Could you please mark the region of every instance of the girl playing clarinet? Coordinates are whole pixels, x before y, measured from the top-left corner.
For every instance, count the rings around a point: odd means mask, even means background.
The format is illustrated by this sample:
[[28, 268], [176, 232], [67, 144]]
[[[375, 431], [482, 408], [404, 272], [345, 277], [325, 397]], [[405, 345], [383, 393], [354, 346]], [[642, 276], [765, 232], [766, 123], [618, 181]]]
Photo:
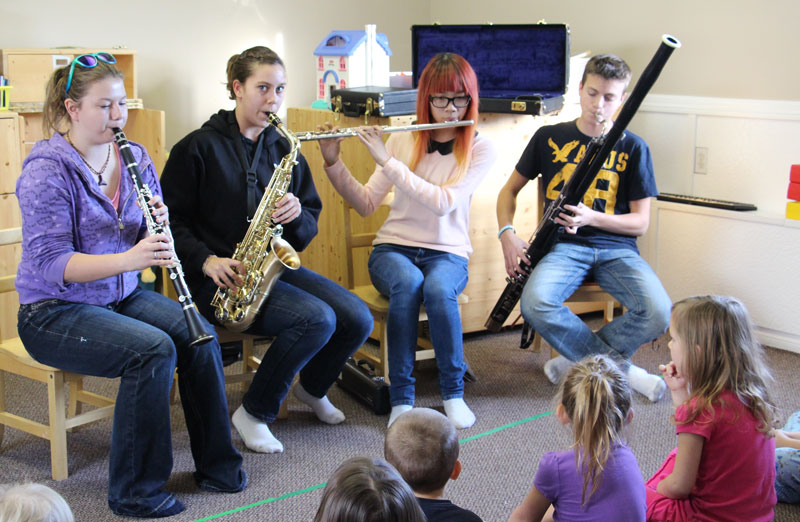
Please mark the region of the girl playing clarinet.
[[22, 214], [23, 252], [15, 281], [21, 304], [18, 317], [19, 335], [31, 356], [43, 364], [87, 375], [121, 379], [115, 407], [109, 459], [108, 502], [114, 514], [147, 518], [167, 517], [185, 510], [182, 503], [164, 488], [172, 469], [169, 395], [176, 367], [180, 375], [179, 389], [195, 464], [194, 480], [199, 488], [208, 491], [237, 492], [244, 489], [248, 480], [241, 467], [242, 457], [232, 445], [219, 346], [215, 340], [193, 348], [181, 305], [161, 295], [137, 287], [137, 275], [143, 268], [171, 266], [174, 253], [167, 234], [149, 235], [142, 210], [152, 213], [159, 224], [168, 225], [168, 210], [161, 200], [159, 182], [153, 164], [144, 147], [130, 143], [142, 176], [154, 193], [149, 210], [138, 208], [132, 180], [126, 174], [113, 138], [113, 128], [123, 128], [127, 119], [126, 92], [113, 55], [103, 52], [77, 56], [70, 65], [56, 70], [49, 80], [44, 111], [45, 133], [53, 137], [38, 142], [27, 157], [16, 190]]

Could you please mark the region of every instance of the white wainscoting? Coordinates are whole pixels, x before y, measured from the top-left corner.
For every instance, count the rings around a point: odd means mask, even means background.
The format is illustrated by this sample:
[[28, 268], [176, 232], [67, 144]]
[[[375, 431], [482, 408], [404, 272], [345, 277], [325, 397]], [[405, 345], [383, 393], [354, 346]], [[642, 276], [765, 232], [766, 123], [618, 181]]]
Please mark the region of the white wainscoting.
[[[646, 98], [629, 129], [645, 138], [652, 148], [657, 180], [661, 191], [753, 203], [760, 209], [755, 212], [736, 212], [654, 201], [649, 231], [639, 242], [641, 253], [653, 267], [673, 300], [699, 294], [732, 295], [742, 299], [752, 314], [762, 344], [800, 353], [800, 221], [784, 219], [790, 165], [800, 163], [800, 102], [760, 100], [740, 100], [654, 95]], [[694, 153], [697, 146], [708, 150], [707, 174], [694, 174]]]

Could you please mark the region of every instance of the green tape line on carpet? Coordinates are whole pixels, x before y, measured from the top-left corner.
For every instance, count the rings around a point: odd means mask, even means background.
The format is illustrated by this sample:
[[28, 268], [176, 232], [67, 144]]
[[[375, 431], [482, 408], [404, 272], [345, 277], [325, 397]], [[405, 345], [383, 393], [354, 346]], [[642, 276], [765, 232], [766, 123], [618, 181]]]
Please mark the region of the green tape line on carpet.
[[[322, 483], [276, 497], [272, 497], [227, 511], [192, 521], [195, 522], [204, 522], [243, 511], [249, 509], [263, 505], [273, 503], [277, 501], [320, 489], [325, 487], [326, 483]], [[458, 442], [462, 444], [511, 428], [527, 423], [552, 414], [552, 410], [497, 427], [488, 431], [465, 438]]]
[[194, 522], [202, 522], [210, 520], [239, 512], [259, 506], [271, 503], [305, 493], [320, 489], [325, 487], [326, 483], [322, 483], [276, 497], [272, 497], [247, 505], [236, 508], [228, 511], [213, 515], [193, 521]]

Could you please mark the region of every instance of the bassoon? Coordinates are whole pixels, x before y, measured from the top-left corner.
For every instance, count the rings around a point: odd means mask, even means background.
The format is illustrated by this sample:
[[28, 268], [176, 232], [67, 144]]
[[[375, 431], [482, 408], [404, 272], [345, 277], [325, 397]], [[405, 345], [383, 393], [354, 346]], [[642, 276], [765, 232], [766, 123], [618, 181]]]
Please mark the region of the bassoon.
[[[138, 203], [143, 212], [149, 234], [165, 234], [173, 242], [172, 235], [169, 227], [159, 224], [151, 214], [149, 202], [152, 197], [152, 193], [149, 187], [142, 179], [138, 165], [130, 149], [129, 142], [121, 129], [113, 128], [115, 142], [118, 146], [127, 171], [133, 181]], [[187, 323], [190, 337], [190, 347], [206, 343], [214, 338], [212, 334], [206, 331], [201, 317], [192, 299], [191, 294], [185, 281], [182, 266], [176, 255], [173, 253], [173, 263], [167, 267], [170, 279], [173, 283]]]
[[[569, 213], [564, 209], [565, 205], [577, 205], [590, 187], [600, 169], [615, 146], [646, 95], [654, 84], [673, 51], [682, 45], [674, 36], [663, 35], [662, 42], [621, 109], [612, 127], [606, 134], [592, 139], [587, 147], [585, 154], [576, 167], [572, 175], [564, 184], [559, 194], [548, 206], [532, 237], [525, 254], [530, 264], [521, 261], [519, 265], [520, 273], [515, 277], [507, 279], [507, 285], [490, 314], [485, 324], [486, 328], [493, 332], [499, 331], [519, 300], [526, 282], [535, 266], [551, 249], [560, 226], [554, 220], [560, 213]], [[526, 332], [523, 332], [523, 347], [526, 347], [525, 340]]]

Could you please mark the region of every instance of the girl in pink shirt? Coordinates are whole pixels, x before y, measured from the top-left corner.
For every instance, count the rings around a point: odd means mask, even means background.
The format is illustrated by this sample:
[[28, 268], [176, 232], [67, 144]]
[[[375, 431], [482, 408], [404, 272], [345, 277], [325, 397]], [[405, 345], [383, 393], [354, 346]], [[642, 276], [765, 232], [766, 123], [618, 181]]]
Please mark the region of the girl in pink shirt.
[[776, 503], [775, 480], [775, 443], [770, 433], [775, 424], [775, 410], [767, 387], [771, 377], [763, 359], [763, 350], [755, 338], [749, 313], [740, 301], [732, 297], [704, 296], [685, 299], [673, 305], [669, 347], [673, 361], [660, 367], [676, 407], [674, 418], [679, 444], [647, 484], [647, 521], [768, 521], [773, 519], [773, 508]]
[[[369, 261], [369, 272], [373, 284], [390, 301], [387, 321], [391, 411], [389, 425], [400, 414], [412, 408], [414, 403], [414, 380], [412, 373], [416, 347], [418, 315], [421, 303], [425, 305], [439, 372], [439, 382], [446, 414], [458, 428], [467, 428], [475, 422], [475, 417], [463, 399], [463, 377], [466, 367], [463, 357], [461, 324], [457, 298], [466, 286], [468, 258], [472, 251], [469, 238], [469, 208], [472, 195], [494, 161], [495, 153], [490, 143], [478, 135], [474, 125], [392, 135], [384, 145], [381, 127], [359, 128], [359, 137], [377, 163], [376, 169], [365, 185], [352, 176], [339, 157], [339, 138], [319, 141], [326, 172], [337, 191], [364, 217], [373, 214], [393, 188], [394, 196], [388, 217], [378, 232]], [[423, 71], [418, 85], [417, 120], [419, 124], [478, 119], [478, 82], [473, 69], [463, 57], [449, 52], [433, 57]]]

